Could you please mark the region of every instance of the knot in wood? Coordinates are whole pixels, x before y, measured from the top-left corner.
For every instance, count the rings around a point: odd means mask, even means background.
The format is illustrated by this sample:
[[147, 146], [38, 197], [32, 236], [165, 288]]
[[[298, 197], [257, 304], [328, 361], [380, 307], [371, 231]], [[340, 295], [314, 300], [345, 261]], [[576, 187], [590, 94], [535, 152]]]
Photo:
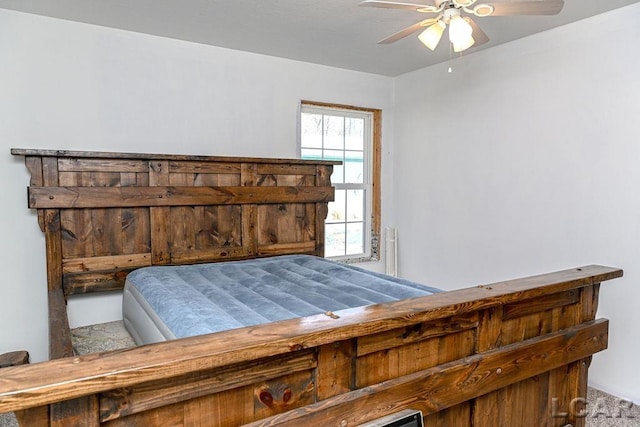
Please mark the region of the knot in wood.
[[301, 344], [294, 344], [290, 346], [290, 350], [293, 351], [299, 351], [304, 349], [304, 346]]
[[271, 406], [273, 403], [273, 396], [269, 391], [265, 390], [264, 390], [259, 393], [259, 400], [264, 404], [267, 406]]

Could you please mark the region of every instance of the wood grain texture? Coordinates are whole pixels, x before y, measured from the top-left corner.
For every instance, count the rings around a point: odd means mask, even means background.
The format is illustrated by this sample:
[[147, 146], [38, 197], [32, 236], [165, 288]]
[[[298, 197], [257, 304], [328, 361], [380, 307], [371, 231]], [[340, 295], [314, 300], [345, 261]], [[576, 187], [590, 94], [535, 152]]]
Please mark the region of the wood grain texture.
[[117, 389], [101, 394], [100, 401], [100, 421], [106, 421], [164, 406], [257, 383], [262, 384], [295, 372], [310, 371], [317, 366], [316, 358], [313, 352], [307, 351], [290, 354], [283, 358], [259, 360], [240, 366], [233, 366], [192, 373], [184, 376], [171, 379], [145, 383], [139, 386]]
[[0, 354], [0, 368], [6, 368], [4, 367], [23, 365], [29, 363], [29, 352], [22, 350], [16, 351]]
[[86, 151], [62, 150], [31, 149], [19, 148], [11, 148], [11, 154], [13, 155], [29, 157], [30, 156], [46, 158], [77, 158], [81, 159], [85, 158], [96, 159], [134, 159], [147, 160], [151, 159], [156, 160], [188, 161], [199, 162], [223, 162], [221, 163], [246, 162], [260, 164], [277, 164], [310, 165], [314, 164], [333, 165], [341, 163], [334, 161], [313, 161], [298, 159], [256, 158], [249, 157], [213, 156], [152, 153], [132, 153], [110, 152]]
[[[463, 363], [450, 363], [390, 380], [316, 403], [300, 410], [294, 410], [249, 424], [248, 427], [269, 426], [295, 426], [302, 422], [312, 425], [339, 425], [344, 422], [348, 425], [354, 425], [374, 419], [387, 412], [389, 407], [398, 411], [409, 405], [428, 415], [543, 372], [579, 359], [584, 355], [607, 348], [607, 321], [596, 321], [564, 331], [465, 358]], [[520, 419], [512, 425], [523, 425], [524, 419]], [[519, 399], [524, 405], [525, 399]]]
[[257, 187], [253, 188], [243, 187], [165, 186], [167, 187], [114, 187], [106, 188], [84, 187], [29, 187], [29, 207], [34, 209], [57, 208], [98, 208], [121, 207], [176, 206], [186, 206], [260, 203], [287, 203], [328, 202], [333, 200], [334, 192], [332, 187], [300, 187], [292, 186], [271, 188]]
[[62, 289], [48, 291], [48, 298], [49, 320], [50, 339], [49, 348], [49, 357], [53, 359], [70, 357], [74, 354], [72, 344], [70, 330], [68, 324], [68, 319], [66, 307], [66, 299]]

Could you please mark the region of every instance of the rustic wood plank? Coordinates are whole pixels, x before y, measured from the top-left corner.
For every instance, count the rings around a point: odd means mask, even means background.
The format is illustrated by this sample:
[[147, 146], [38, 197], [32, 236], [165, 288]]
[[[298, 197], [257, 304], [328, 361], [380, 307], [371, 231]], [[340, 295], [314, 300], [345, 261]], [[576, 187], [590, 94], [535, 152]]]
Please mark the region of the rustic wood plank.
[[253, 204], [242, 205], [241, 238], [242, 246], [249, 256], [256, 256], [258, 253], [258, 234], [257, 230], [258, 216], [257, 211], [258, 213], [257, 205]]
[[185, 173], [224, 174], [239, 174], [241, 170], [241, 162], [234, 161], [230, 162], [220, 162], [198, 161], [170, 161], [168, 166], [170, 173]]
[[593, 286], [587, 287], [582, 288], [580, 294], [580, 304], [581, 310], [580, 317], [580, 321], [587, 321], [594, 320], [597, 312], [599, 296], [600, 284], [596, 282]]
[[151, 265], [151, 253], [143, 253], [141, 254], [117, 255], [64, 259], [62, 261], [62, 269], [63, 273], [76, 273], [88, 271], [113, 270], [124, 269], [131, 269], [137, 267], [145, 267]]
[[49, 350], [49, 355], [50, 359], [59, 359], [69, 357], [74, 355], [66, 308], [66, 299], [62, 289], [50, 290], [48, 294], [49, 322], [50, 337]]
[[123, 174], [125, 177], [130, 176], [129, 180], [135, 177], [136, 174], [132, 172], [127, 175], [126, 173], [116, 172], [87, 172], [77, 172], [59, 171], [59, 181], [58, 186], [62, 187], [71, 186], [94, 187], [117, 187], [122, 185], [122, 180]]
[[406, 327], [386, 331], [378, 334], [365, 336], [358, 338], [357, 353], [358, 357], [390, 348], [417, 342], [431, 338], [476, 328], [478, 325], [477, 316], [471, 315], [441, 319], [432, 322], [421, 324], [417, 324]]
[[355, 357], [355, 344], [353, 340], [349, 340], [321, 346], [318, 350], [318, 366], [315, 379], [316, 387], [316, 400], [323, 400], [349, 391], [355, 389], [355, 367], [353, 361]]
[[261, 164], [257, 166], [257, 174], [262, 175], [307, 175], [316, 176], [316, 165], [304, 165], [282, 164]]
[[30, 186], [43, 186], [44, 184], [43, 168], [42, 157], [29, 157], [31, 156], [25, 158], [25, 164], [30, 174]]
[[151, 207], [150, 212], [151, 241], [152, 265], [160, 265], [169, 264], [171, 261], [171, 253], [170, 244], [171, 246], [170, 233], [168, 227], [170, 223], [170, 207]]
[[258, 246], [266, 246], [279, 243], [279, 237], [277, 234], [277, 213], [278, 205], [257, 205], [257, 242]]
[[[548, 310], [542, 312], [534, 313], [505, 321], [502, 323], [501, 340], [502, 345], [508, 344], [539, 336], [553, 331], [553, 310]], [[573, 321], [571, 325], [576, 324]]]
[[[171, 212], [169, 207], [149, 207], [150, 240], [153, 265], [164, 265], [171, 263], [170, 216]], [[169, 161], [154, 160], [149, 163], [149, 186], [153, 187], [158, 186], [165, 186], [169, 184]]]
[[305, 203], [326, 202], [334, 200], [334, 191], [332, 187], [192, 187], [157, 186], [159, 187], [118, 187], [106, 188], [84, 187], [29, 187], [29, 207], [37, 209], [50, 208], [98, 208], [121, 207], [172, 206], [217, 205], [268, 203]]
[[54, 187], [59, 185], [58, 176], [58, 158], [42, 158], [42, 169], [43, 185], [46, 186]]
[[203, 250], [182, 250], [178, 249], [172, 250], [171, 259], [172, 262], [178, 264], [184, 264], [208, 262], [216, 262], [226, 260], [233, 260], [246, 258], [250, 256], [250, 252], [246, 248], [237, 246], [236, 247], [211, 248]]
[[91, 230], [93, 245], [93, 255], [99, 257], [123, 253], [122, 248], [123, 244], [122, 240], [121, 223], [122, 225], [121, 209], [117, 208], [110, 208], [106, 209], [91, 209]]
[[[471, 424], [471, 406], [469, 402], [465, 403], [459, 404], [445, 410], [432, 414], [428, 415], [423, 419], [424, 427], [479, 427], [483, 424]], [[499, 425], [491, 425], [485, 424], [489, 427], [495, 427]]]
[[[502, 344], [503, 306], [499, 306], [483, 310], [479, 313], [479, 325], [477, 330], [476, 343], [476, 353], [480, 353], [499, 348]], [[472, 411], [472, 418], [471, 425], [476, 426], [484, 425], [483, 423], [489, 424], [499, 413], [502, 400], [498, 390], [478, 397], [471, 403]]]
[[47, 405], [15, 412], [16, 419], [21, 427], [50, 427], [49, 418], [49, 406]]
[[141, 253], [150, 253], [151, 246], [150, 221], [149, 210], [146, 208], [121, 209], [121, 229], [122, 251], [124, 255], [129, 255]]
[[184, 253], [196, 250], [196, 229], [195, 225], [196, 217], [195, 212], [196, 206], [183, 206], [179, 207], [172, 207], [170, 212], [170, 228], [171, 250], [171, 263], [177, 263], [175, 257], [177, 252]]
[[244, 162], [262, 164], [267, 163], [301, 165], [314, 165], [318, 164], [331, 165], [340, 164], [340, 162], [333, 161], [319, 160], [288, 159], [268, 158], [244, 157], [188, 155], [173, 154], [141, 153], [102, 152], [88, 151], [56, 150], [37, 149], [11, 148], [11, 155], [47, 157], [72, 158], [123, 159], [151, 159], [158, 160], [189, 161], [232, 163], [239, 163]]
[[315, 241], [307, 241], [309, 242], [285, 243], [281, 243], [265, 245], [258, 245], [257, 250], [257, 254], [261, 256], [267, 255], [304, 253], [313, 254], [317, 246]]
[[148, 169], [148, 164], [146, 161], [138, 160], [122, 160], [71, 158], [63, 158], [65, 157], [59, 159], [58, 163], [60, 172], [119, 172], [146, 172]]
[[102, 394], [100, 398], [100, 418], [103, 422], [175, 403], [244, 386], [273, 380], [294, 372], [309, 371], [317, 366], [315, 354], [311, 350], [299, 353], [295, 353], [282, 358], [253, 361], [243, 365], [234, 365], [210, 371], [197, 372], [176, 378], [146, 383], [130, 388], [113, 390]]
[[65, 209], [60, 211], [62, 250], [63, 258], [87, 257], [95, 255], [93, 242], [94, 234], [92, 228], [92, 210], [88, 209]]
[[[315, 212], [315, 239], [316, 245], [315, 254], [320, 257], [324, 257], [325, 249], [325, 220], [328, 214], [328, 205], [325, 203], [316, 203]], [[321, 186], [329, 185], [333, 168], [332, 166], [317, 166], [316, 185]], [[335, 200], [335, 197], [330, 200]]]
[[0, 355], [0, 368], [2, 368], [27, 364], [29, 363], [29, 352], [22, 350], [16, 351], [5, 353]]
[[63, 278], [63, 289], [66, 296], [81, 294], [110, 291], [114, 291], [123, 289], [127, 274], [134, 269], [119, 269], [121, 270], [72, 273], [65, 274]]
[[[25, 157], [25, 164], [30, 174], [30, 186], [43, 186], [44, 182], [42, 162], [42, 157]], [[44, 216], [44, 212], [40, 210], [37, 211], [38, 219], [38, 223], [41, 230], [43, 233], [45, 231]]]
[[[232, 205], [230, 206], [224, 206], [210, 207], [216, 212], [217, 242], [217, 246], [243, 246], [243, 216], [242, 211], [244, 205]], [[227, 175], [220, 175], [218, 179], [219, 185], [224, 186], [236, 185], [240, 183], [240, 175], [235, 176]]]
[[[136, 186], [138, 181], [138, 177], [139, 173], [137, 172], [123, 172], [119, 173], [120, 177], [119, 180], [120, 186]], [[148, 170], [146, 168], [145, 171], [141, 172], [142, 173]]]
[[[242, 205], [241, 218], [241, 237], [242, 247], [252, 256], [256, 256], [259, 238], [258, 223], [258, 204], [246, 204]], [[258, 185], [257, 164], [253, 163], [243, 163], [241, 167], [241, 186], [254, 187]]]
[[314, 376], [311, 370], [297, 372], [272, 380], [266, 381], [261, 384], [257, 384], [254, 388], [255, 397], [254, 404], [253, 419], [259, 419], [282, 413], [297, 408], [313, 403], [315, 395], [314, 388]]
[[[185, 403], [181, 402], [175, 404], [169, 405], [149, 411], [133, 414], [130, 416], [116, 419], [102, 423], [102, 427], [138, 427], [161, 426], [181, 427], [185, 425]], [[193, 426], [204, 427], [203, 424], [193, 424], [188, 424], [189, 427]]]
[[296, 225], [296, 241], [315, 241], [315, 205], [310, 203], [307, 204], [297, 204], [295, 213]]
[[96, 395], [91, 395], [53, 404], [50, 408], [51, 427], [67, 427], [72, 426], [95, 427], [100, 427], [100, 422], [98, 416], [98, 400]]
[[242, 163], [241, 168], [241, 186], [251, 186], [253, 187], [258, 186], [258, 176], [257, 169], [258, 165], [254, 163]]
[[295, 214], [295, 206], [292, 204], [280, 204], [277, 209], [275, 218], [276, 224], [276, 233], [278, 237], [278, 243], [283, 243], [296, 242], [296, 231], [295, 227], [296, 223]]
[[249, 386], [195, 399], [184, 404], [184, 426], [205, 427], [225, 427], [240, 426], [253, 419], [253, 390]]
[[529, 340], [465, 358], [463, 363], [457, 362], [441, 365], [325, 400], [298, 410], [294, 410], [249, 424], [245, 427], [274, 426], [325, 425], [355, 425], [410, 407], [421, 410], [427, 415], [547, 371], [579, 359], [588, 354], [603, 350], [607, 345], [608, 321], [594, 321], [568, 330]]
[[62, 290], [62, 247], [60, 221], [60, 210], [44, 210], [45, 232], [45, 236], [47, 268], [47, 279], [49, 291]]
[[527, 301], [523, 301], [511, 304], [505, 305], [503, 309], [503, 319], [507, 320], [535, 313], [552, 309], [557, 307], [574, 304], [578, 302], [580, 298], [580, 291], [575, 289], [561, 293], [547, 296]]

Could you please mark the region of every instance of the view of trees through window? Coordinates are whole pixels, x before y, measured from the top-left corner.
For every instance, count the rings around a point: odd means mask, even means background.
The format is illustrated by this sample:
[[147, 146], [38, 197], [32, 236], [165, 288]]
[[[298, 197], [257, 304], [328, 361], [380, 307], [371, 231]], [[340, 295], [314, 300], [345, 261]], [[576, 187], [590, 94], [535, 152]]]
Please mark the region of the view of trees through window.
[[331, 182], [336, 187], [335, 201], [330, 203], [326, 224], [325, 257], [356, 257], [369, 255], [370, 205], [370, 176], [369, 155], [371, 144], [371, 117], [369, 113], [344, 110], [303, 106], [301, 116], [301, 158], [332, 160], [342, 161], [342, 165], [334, 166]]

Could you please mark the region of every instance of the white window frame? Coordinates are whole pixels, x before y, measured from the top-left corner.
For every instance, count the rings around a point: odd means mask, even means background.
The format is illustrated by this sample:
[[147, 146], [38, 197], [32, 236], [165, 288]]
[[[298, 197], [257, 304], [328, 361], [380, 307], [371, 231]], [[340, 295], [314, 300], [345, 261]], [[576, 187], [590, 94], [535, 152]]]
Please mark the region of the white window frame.
[[[297, 142], [298, 156], [302, 157], [302, 135], [301, 121], [302, 113], [321, 114], [365, 119], [365, 144], [363, 152], [364, 182], [355, 184], [351, 183], [332, 183], [336, 190], [363, 189], [365, 196], [365, 202], [363, 222], [364, 240], [363, 244], [364, 253], [327, 257], [336, 260], [346, 262], [365, 262], [379, 259], [379, 192], [379, 183], [379, 161], [379, 130], [380, 110], [303, 101], [298, 116], [298, 137]], [[350, 223], [345, 218], [345, 224]], [[347, 153], [350, 150], [342, 150]], [[377, 210], [374, 206], [378, 206]]]

